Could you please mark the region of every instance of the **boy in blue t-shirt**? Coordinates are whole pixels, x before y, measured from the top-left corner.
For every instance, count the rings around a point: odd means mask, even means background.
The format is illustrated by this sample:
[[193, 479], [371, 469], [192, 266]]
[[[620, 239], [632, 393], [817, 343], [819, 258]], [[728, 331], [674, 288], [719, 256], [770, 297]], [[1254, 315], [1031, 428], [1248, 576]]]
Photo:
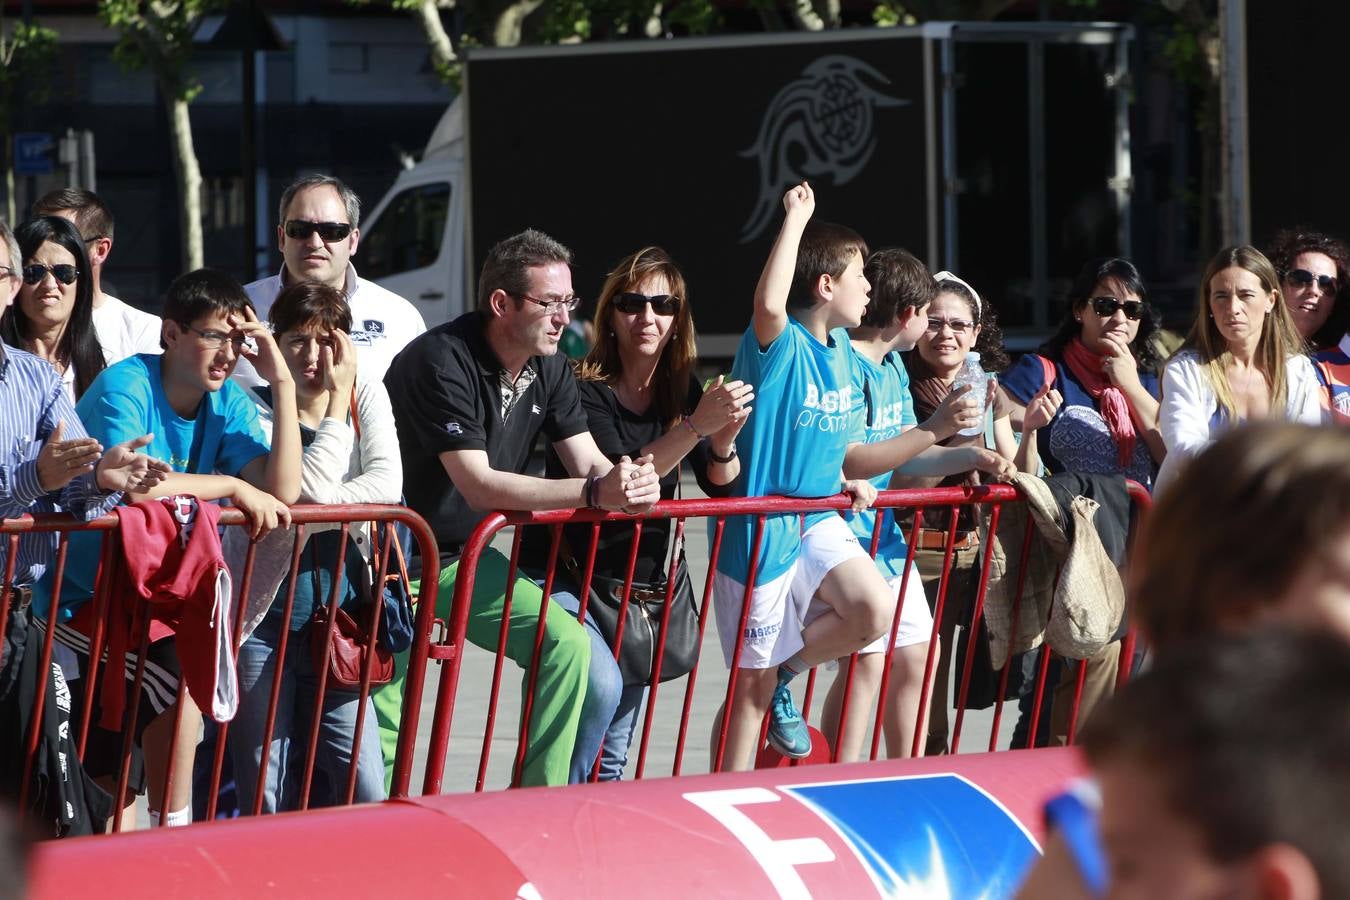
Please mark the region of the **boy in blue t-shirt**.
[[[899, 353], [912, 350], [928, 326], [927, 309], [938, 287], [925, 265], [906, 250], [896, 248], [878, 251], [869, 257], [863, 271], [873, 288], [861, 324], [847, 331], [853, 353], [854, 394], [863, 399], [854, 412], [862, 421], [862, 440], [849, 444], [843, 468], [846, 477], [866, 477], [878, 491], [886, 489], [894, 472], [924, 476], [947, 475], [976, 469], [1001, 477], [1011, 476], [1012, 464], [994, 452], [978, 447], [947, 448], [936, 445], [961, 430], [981, 423], [982, 408], [965, 387], [952, 392], [925, 422], [917, 423], [907, 372]], [[894, 650], [883, 721], [888, 757], [908, 756], [912, 746], [933, 622], [919, 574], [911, 569], [907, 585], [904, 576], [909, 552], [901, 529], [890, 509], [881, 511], [882, 524], [874, 563], [889, 585], [892, 618], [902, 585], [906, 588], [892, 646], [889, 617], [884, 634], [859, 652], [848, 715], [841, 727], [839, 722], [845, 678], [835, 678], [824, 704], [823, 732], [835, 745], [837, 760], [859, 759], [888, 647]], [[860, 543], [869, 549], [879, 511], [868, 509], [845, 516]], [[818, 603], [807, 612], [808, 623], [824, 610]]]
[[[866, 508], [876, 491], [867, 481], [845, 481], [841, 469], [854, 425], [853, 407], [862, 400], [854, 392], [846, 334], [830, 330], [860, 323], [870, 289], [862, 271], [866, 248], [859, 235], [844, 227], [809, 221], [815, 206], [812, 189], [803, 182], [784, 196], [785, 218], [756, 290], [752, 325], [742, 340], [731, 377], [755, 385], [760, 407], [738, 438], [743, 471], [735, 486], [738, 495], [830, 496], [842, 490], [854, 494], [856, 509]], [[739, 668], [721, 760], [713, 750], [714, 768], [745, 769], [751, 765], [765, 711], [771, 711], [769, 740], [777, 750], [796, 759], [810, 754], [811, 738], [793, 703], [789, 680], [816, 664], [852, 653], [880, 635], [889, 624], [893, 601], [884, 581], [842, 518], [831, 512], [808, 516], [803, 530], [796, 514], [766, 516], [757, 555], [753, 556], [755, 516], [728, 518], [714, 581], [715, 606], [725, 658]], [[827, 609], [805, 628], [803, 616], [813, 596]], [[741, 622], [744, 602], [750, 604], [744, 626]]]
[[[293, 378], [269, 329], [257, 317], [241, 285], [226, 273], [204, 268], [178, 277], [166, 294], [162, 330], [163, 355], [138, 354], [102, 371], [76, 406], [90, 436], [109, 446], [139, 435], [151, 435], [145, 454], [168, 463], [172, 471], [146, 494], [150, 498], [187, 494], [203, 500], [228, 499], [249, 516], [255, 536], [290, 521], [288, 506], [299, 497], [301, 448]], [[201, 721], [195, 704], [187, 704], [176, 743], [172, 797], [160, 797], [175, 714], [179, 665], [172, 635], [153, 628], [135, 736], [143, 748], [152, 821], [165, 811], [165, 825], [189, 823], [190, 774]], [[73, 652], [80, 673], [88, 670], [90, 607], [100, 552], [100, 533], [74, 534], [56, 614], [58, 640]], [[255, 403], [229, 377], [242, 354], [272, 386], [275, 418], [271, 448], [260, 428]], [[99, 781], [115, 782], [120, 756], [121, 736], [97, 728], [97, 701], [85, 758], [86, 770]], [[49, 575], [35, 590], [34, 606], [50, 612], [52, 583]], [[135, 659], [124, 666], [129, 684], [135, 678]]]

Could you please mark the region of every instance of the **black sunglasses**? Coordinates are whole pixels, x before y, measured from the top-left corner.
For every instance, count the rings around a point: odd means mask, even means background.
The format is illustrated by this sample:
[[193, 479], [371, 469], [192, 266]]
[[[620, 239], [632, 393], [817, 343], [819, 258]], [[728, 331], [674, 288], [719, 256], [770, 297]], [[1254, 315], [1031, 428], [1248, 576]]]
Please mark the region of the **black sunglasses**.
[[351, 233], [353, 229], [349, 223], [327, 222], [312, 222], [304, 220], [288, 220], [284, 226], [284, 232], [290, 238], [300, 240], [306, 240], [316, 232], [325, 243], [332, 243], [346, 239]]
[[681, 297], [665, 294], [650, 296], [635, 292], [625, 292], [616, 296], [612, 301], [615, 309], [626, 314], [636, 314], [641, 313], [644, 307], [649, 304], [656, 315], [673, 315], [680, 309]]
[[30, 264], [23, 267], [22, 272], [22, 277], [25, 284], [36, 285], [43, 281], [49, 271], [58, 282], [67, 285], [73, 284], [79, 276], [79, 270], [75, 265], [67, 264], [59, 264], [51, 266], [40, 264]]
[[1106, 296], [1092, 298], [1092, 306], [1097, 315], [1104, 318], [1108, 318], [1114, 315], [1116, 311], [1123, 310], [1127, 319], [1136, 321], [1141, 318], [1144, 305], [1142, 301], [1136, 300], [1121, 301], [1114, 297]]
[[1323, 274], [1315, 274], [1305, 269], [1293, 269], [1288, 272], [1286, 278], [1291, 284], [1303, 287], [1309, 286], [1315, 282], [1323, 292], [1335, 292], [1337, 285], [1334, 277]]

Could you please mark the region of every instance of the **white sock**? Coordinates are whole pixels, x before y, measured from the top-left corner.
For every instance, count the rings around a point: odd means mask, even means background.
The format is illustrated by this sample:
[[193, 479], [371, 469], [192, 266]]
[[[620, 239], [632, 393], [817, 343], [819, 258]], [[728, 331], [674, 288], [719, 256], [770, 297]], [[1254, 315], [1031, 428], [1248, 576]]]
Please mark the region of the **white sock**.
[[[167, 827], [178, 827], [191, 824], [192, 820], [191, 809], [190, 805], [177, 811], [171, 812], [163, 819], [163, 824]], [[159, 827], [161, 823], [161, 812], [156, 810], [147, 810], [151, 828]]]

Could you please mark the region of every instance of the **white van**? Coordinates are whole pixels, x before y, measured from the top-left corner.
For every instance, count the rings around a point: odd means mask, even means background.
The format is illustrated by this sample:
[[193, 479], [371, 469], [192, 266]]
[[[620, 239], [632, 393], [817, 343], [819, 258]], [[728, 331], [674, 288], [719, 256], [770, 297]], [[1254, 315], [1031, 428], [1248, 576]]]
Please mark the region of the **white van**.
[[414, 303], [429, 327], [452, 319], [474, 304], [466, 296], [468, 280], [465, 269], [465, 218], [468, 203], [465, 174], [465, 133], [461, 97], [454, 99], [434, 129], [421, 161], [402, 172], [382, 199], [363, 219], [355, 263], [358, 273]]

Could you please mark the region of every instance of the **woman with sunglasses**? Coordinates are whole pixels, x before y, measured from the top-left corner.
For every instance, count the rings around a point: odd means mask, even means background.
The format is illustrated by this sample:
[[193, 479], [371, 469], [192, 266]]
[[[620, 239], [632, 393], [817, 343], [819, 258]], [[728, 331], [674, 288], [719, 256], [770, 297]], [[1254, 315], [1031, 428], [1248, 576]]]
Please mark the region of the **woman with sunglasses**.
[[1338, 302], [1340, 287], [1350, 283], [1350, 247], [1338, 239], [1314, 232], [1293, 230], [1280, 232], [1275, 239], [1270, 259], [1281, 277], [1281, 292], [1297, 328], [1314, 352], [1315, 370], [1323, 389], [1321, 399], [1329, 419], [1340, 424], [1350, 424], [1350, 302]]
[[93, 291], [85, 245], [77, 229], [63, 217], [43, 216], [24, 222], [15, 231], [23, 262], [20, 274], [22, 282], [17, 299], [0, 319], [0, 336], [4, 341], [49, 361], [61, 376], [65, 389], [73, 404], [79, 399], [105, 365], [105, 358], [93, 325]]
[[[693, 472], [704, 493], [724, 496], [741, 469], [734, 441], [751, 411], [752, 385], [718, 378], [705, 393], [695, 378], [695, 332], [683, 277], [665, 249], [647, 246], [623, 259], [606, 278], [595, 313], [596, 343], [579, 365], [581, 399], [595, 443], [611, 460], [652, 454], [664, 499], [675, 497], [682, 460], [690, 454]], [[647, 684], [623, 684], [614, 717], [603, 737], [600, 780], [621, 779]], [[667, 579], [671, 525], [667, 519], [644, 520], [632, 581], [658, 585]], [[565, 528], [566, 549], [560, 552], [554, 584], [573, 595], [555, 593], [553, 598], [576, 613], [577, 580], [589, 554], [592, 530], [588, 524]], [[633, 531], [632, 524], [618, 523], [600, 528], [593, 573], [623, 580], [627, 572]], [[521, 564], [540, 578], [547, 564], [548, 535], [542, 528], [528, 530]], [[545, 458], [548, 477], [566, 477], [566, 470], [552, 449]], [[578, 748], [587, 746], [588, 736], [578, 734]], [[569, 573], [568, 559], [577, 570]]]
[[1157, 425], [1158, 401], [1157, 357], [1152, 337], [1157, 328], [1156, 314], [1147, 301], [1143, 281], [1135, 265], [1123, 258], [1100, 258], [1085, 265], [1070, 288], [1066, 314], [1057, 332], [1041, 347], [1040, 355], [1026, 354], [1001, 378], [1002, 388], [1014, 404], [1013, 421], [1022, 420], [1022, 441], [1016, 460], [1021, 471], [1035, 473], [1042, 461], [1050, 473], [1122, 474], [1150, 487], [1166, 451]]
[[1350, 277], [1350, 250], [1344, 242], [1324, 234], [1301, 230], [1285, 230], [1277, 234], [1269, 258], [1280, 278], [1281, 293], [1299, 333], [1315, 352], [1336, 347], [1350, 326], [1350, 303], [1338, 304], [1339, 289]]
[[1271, 418], [1316, 424], [1322, 421], [1321, 387], [1305, 344], [1286, 303], [1281, 302], [1279, 284], [1273, 265], [1261, 252], [1250, 246], [1231, 246], [1219, 252], [1207, 266], [1198, 294], [1197, 318], [1181, 350], [1168, 362], [1163, 375], [1163, 398], [1159, 421], [1168, 454], [1157, 483], [1160, 490], [1195, 456], [1223, 432], [1248, 421]]

